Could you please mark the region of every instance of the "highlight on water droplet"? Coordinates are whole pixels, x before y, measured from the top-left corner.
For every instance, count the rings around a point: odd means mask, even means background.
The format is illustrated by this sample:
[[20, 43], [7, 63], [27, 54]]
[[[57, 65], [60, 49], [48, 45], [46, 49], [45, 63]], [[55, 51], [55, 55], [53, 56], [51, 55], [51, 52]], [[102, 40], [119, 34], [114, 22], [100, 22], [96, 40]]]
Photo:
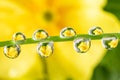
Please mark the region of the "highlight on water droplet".
[[75, 39], [74, 42], [74, 49], [79, 53], [86, 53], [89, 49], [91, 45], [91, 43], [90, 39], [84, 38], [77, 38], [79, 39]]
[[9, 58], [12, 59], [13, 59], [19, 56], [19, 55], [21, 51], [21, 50], [20, 46], [16, 44], [16, 45], [9, 46], [5, 46], [4, 49], [4, 55]]
[[47, 32], [44, 30], [36, 30], [33, 34], [32, 38], [34, 39], [32, 40], [40, 40], [45, 39], [49, 36]]
[[54, 46], [53, 42], [41, 42], [37, 47], [37, 51], [40, 55], [42, 57], [48, 57], [53, 54], [53, 50]]
[[103, 31], [101, 27], [95, 26], [91, 28], [88, 33], [90, 34], [88, 35], [98, 35], [103, 34]]
[[69, 27], [67, 27], [63, 28], [60, 32], [60, 37], [63, 38], [67, 38], [72, 37], [76, 35], [76, 33], [74, 29]]
[[107, 36], [102, 38], [102, 43], [103, 47], [109, 50], [110, 50], [117, 47], [119, 40], [116, 36], [112, 35], [111, 36]]
[[15, 41], [22, 40], [26, 40], [26, 38], [24, 34], [20, 32], [18, 32], [14, 34], [12, 38], [14, 42]]

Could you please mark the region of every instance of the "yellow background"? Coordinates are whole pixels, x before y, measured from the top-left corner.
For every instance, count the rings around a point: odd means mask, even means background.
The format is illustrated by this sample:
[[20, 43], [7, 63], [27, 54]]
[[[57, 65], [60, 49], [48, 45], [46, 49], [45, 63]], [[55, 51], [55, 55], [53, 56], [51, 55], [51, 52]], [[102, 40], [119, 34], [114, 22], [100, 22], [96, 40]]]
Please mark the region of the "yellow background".
[[[87, 34], [89, 29], [93, 26], [100, 26], [103, 30], [105, 33], [114, 32], [119, 32], [120, 27], [119, 22], [115, 16], [110, 13], [103, 11], [103, 7], [106, 5], [107, 1], [105, 0], [0, 0], [0, 41], [12, 40], [12, 35], [16, 32], [21, 32], [25, 34], [27, 38], [32, 37], [34, 31], [38, 29], [42, 29], [46, 30], [49, 34], [51, 36], [59, 35], [60, 30], [65, 27], [68, 26], [74, 28], [78, 35], [79, 34]], [[73, 42], [58, 42], [54, 44], [54, 54], [48, 58], [47, 59], [47, 67], [48, 73], [50, 80], [69, 80], [70, 78], [74, 80], [90, 80], [94, 68], [100, 61], [105, 54], [105, 49], [102, 47], [100, 39], [96, 41], [92, 41], [92, 44], [90, 49], [87, 53], [83, 54], [80, 54], [76, 52], [73, 48]], [[3, 47], [0, 48], [0, 80], [35, 80], [43, 78], [43, 65], [36, 51], [36, 48], [37, 44], [31, 44], [27, 45], [22, 45], [21, 48], [21, 53], [18, 58], [14, 59], [10, 59], [6, 57], [3, 53]], [[47, 22], [44, 17], [43, 17], [46, 11], [48, 11], [52, 14], [53, 18], [51, 21]]]

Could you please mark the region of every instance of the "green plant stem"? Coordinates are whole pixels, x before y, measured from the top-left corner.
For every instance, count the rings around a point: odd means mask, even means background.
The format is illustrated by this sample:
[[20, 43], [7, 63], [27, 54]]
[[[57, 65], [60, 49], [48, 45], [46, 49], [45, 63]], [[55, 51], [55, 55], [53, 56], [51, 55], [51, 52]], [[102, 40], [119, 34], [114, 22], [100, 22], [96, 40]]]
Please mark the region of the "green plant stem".
[[0, 47], [2, 47], [8, 45], [21, 44], [21, 45], [26, 44], [30, 44], [42, 42], [52, 41], [55, 42], [60, 42], [69, 41], [73, 41], [74, 39], [82, 37], [83, 38], [88, 38], [92, 40], [99, 40], [103, 38], [105, 36], [109, 36], [114, 35], [120, 39], [120, 33], [107, 33], [99, 35], [92, 36], [94, 35], [83, 34], [79, 34], [75, 36], [68, 38], [61, 38], [58, 36], [51, 36], [46, 39], [42, 40], [38, 40], [36, 41], [31, 38], [27, 38], [26, 40], [22, 40], [18, 41], [15, 42], [11, 40], [7, 41], [4, 41], [0, 42]]

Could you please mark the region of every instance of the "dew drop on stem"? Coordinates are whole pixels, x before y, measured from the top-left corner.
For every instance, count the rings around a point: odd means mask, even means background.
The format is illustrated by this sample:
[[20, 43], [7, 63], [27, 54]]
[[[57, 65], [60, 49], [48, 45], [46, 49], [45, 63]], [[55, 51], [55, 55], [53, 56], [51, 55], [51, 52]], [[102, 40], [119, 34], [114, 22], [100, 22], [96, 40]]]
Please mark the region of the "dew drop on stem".
[[74, 49], [79, 53], [86, 53], [89, 49], [91, 45], [91, 43], [90, 39], [84, 38], [77, 38], [79, 39], [75, 39], [74, 42]]
[[60, 32], [60, 37], [63, 38], [68, 38], [72, 37], [76, 35], [76, 33], [74, 29], [69, 27], [67, 27], [63, 28]]
[[36, 30], [33, 34], [32, 39], [35, 40], [40, 40], [45, 39], [49, 36], [47, 32], [44, 30]]
[[54, 46], [53, 42], [42, 42], [38, 44], [37, 49], [38, 55], [39, 53], [41, 57], [48, 57], [53, 54], [53, 50]]
[[4, 46], [4, 55], [9, 58], [13, 59], [18, 57], [21, 51], [21, 49], [19, 45], [15, 44], [16, 45], [8, 46]]

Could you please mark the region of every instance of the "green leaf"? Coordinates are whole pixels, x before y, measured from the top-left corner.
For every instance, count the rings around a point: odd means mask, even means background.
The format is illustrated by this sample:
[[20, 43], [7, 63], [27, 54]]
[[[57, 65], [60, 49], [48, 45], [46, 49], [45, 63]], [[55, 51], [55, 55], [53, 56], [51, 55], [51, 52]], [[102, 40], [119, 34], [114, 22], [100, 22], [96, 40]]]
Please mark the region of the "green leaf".
[[120, 19], [120, 0], [108, 0], [108, 2], [106, 6], [104, 7], [104, 11], [105, 10], [114, 14], [114, 16], [115, 14], [117, 18]]
[[95, 69], [92, 77], [92, 80], [120, 80], [120, 42], [118, 46], [118, 47], [112, 50], [107, 51], [107, 52], [103, 59]]

